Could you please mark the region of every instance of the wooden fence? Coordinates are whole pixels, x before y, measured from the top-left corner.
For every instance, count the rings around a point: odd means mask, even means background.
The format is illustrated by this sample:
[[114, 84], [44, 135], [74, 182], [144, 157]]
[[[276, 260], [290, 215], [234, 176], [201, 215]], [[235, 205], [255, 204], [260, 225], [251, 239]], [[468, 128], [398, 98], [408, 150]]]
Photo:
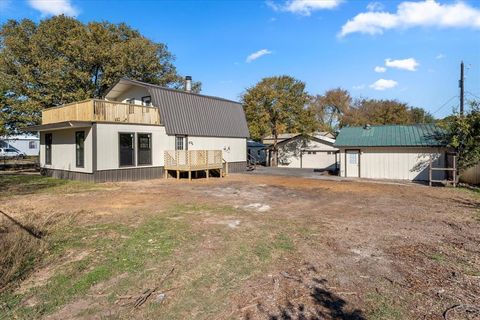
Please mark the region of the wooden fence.
[[480, 163], [476, 165], [467, 169], [460, 173], [460, 182], [462, 182], [470, 184], [480, 185]]
[[115, 102], [105, 100], [91, 99], [46, 109], [42, 113], [42, 124], [47, 124], [68, 121], [87, 121], [110, 122], [117, 122], [137, 124], [149, 124], [160, 125], [160, 118], [158, 108], [125, 103]]

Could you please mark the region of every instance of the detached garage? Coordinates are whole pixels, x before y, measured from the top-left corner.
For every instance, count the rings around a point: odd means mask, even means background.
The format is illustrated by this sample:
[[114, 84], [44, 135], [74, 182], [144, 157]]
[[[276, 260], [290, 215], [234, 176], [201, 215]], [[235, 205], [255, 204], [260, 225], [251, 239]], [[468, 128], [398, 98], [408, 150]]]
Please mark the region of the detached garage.
[[[278, 152], [278, 167], [304, 168], [335, 171], [337, 168], [338, 149], [334, 147], [334, 141], [336, 140], [324, 135], [324, 133], [315, 133], [310, 135], [306, 134], [298, 134], [282, 141], [277, 144]], [[269, 155], [268, 163], [271, 162], [273, 145], [268, 147]]]
[[[391, 179], [429, 181], [429, 167], [431, 158], [433, 167], [447, 167], [447, 148], [441, 140], [442, 131], [436, 125], [422, 124], [420, 125], [393, 125], [354, 127], [346, 127], [341, 130], [334, 145], [340, 150], [340, 175], [344, 177], [356, 177], [376, 179]], [[434, 171], [432, 178], [436, 180], [445, 180], [445, 171]]]

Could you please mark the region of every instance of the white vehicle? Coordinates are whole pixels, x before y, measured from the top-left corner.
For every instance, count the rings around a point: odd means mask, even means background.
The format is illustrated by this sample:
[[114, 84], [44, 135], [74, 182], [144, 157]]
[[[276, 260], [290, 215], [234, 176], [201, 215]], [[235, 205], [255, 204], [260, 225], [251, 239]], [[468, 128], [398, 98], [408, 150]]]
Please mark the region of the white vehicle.
[[3, 159], [21, 159], [25, 158], [26, 154], [19, 151], [15, 149], [11, 148], [0, 148], [0, 158]]

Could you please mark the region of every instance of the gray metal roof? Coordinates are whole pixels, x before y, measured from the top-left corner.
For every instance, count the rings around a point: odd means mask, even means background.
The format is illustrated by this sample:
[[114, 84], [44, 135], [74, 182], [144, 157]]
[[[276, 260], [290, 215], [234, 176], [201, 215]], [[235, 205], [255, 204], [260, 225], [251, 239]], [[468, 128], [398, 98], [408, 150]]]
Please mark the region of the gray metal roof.
[[249, 137], [249, 133], [244, 111], [242, 105], [237, 102], [221, 98], [197, 94], [158, 86], [138, 81], [126, 79], [121, 79], [120, 82], [125, 83], [129, 83], [147, 88], [152, 98], [153, 105], [158, 106], [160, 111], [161, 122], [165, 125], [166, 133], [171, 135], [176, 134], [181, 134], [195, 136], [238, 137]]

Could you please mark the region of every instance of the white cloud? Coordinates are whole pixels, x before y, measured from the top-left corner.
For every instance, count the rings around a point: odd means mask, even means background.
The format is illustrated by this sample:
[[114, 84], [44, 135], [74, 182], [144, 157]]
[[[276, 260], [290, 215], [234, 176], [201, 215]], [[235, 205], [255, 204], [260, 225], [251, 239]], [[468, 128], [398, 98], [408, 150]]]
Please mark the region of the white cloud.
[[388, 67], [394, 68], [411, 71], [416, 71], [419, 64], [414, 58], [409, 58], [407, 59], [399, 60], [385, 59], [385, 65]]
[[27, 0], [31, 7], [41, 12], [44, 16], [53, 15], [59, 15], [63, 14], [67, 16], [74, 16], [78, 15], [78, 8], [73, 7], [70, 0]]
[[361, 85], [354, 85], [352, 88], [355, 90], [360, 90], [365, 88], [365, 85], [363, 84], [359, 84]]
[[445, 28], [450, 27], [454, 27], [458, 28], [465, 27], [480, 29], [480, 10], [462, 2], [456, 2], [449, 4], [441, 4], [434, 0], [424, 0], [426, 1], [414, 2], [406, 1], [399, 4], [395, 13], [373, 11], [360, 13], [343, 25], [339, 35], [342, 36], [357, 32], [367, 34], [381, 34], [386, 30], [400, 28], [423, 27], [440, 27]]
[[377, 66], [374, 68], [374, 71], [378, 73], [382, 73], [386, 72], [387, 69], [385, 67]]
[[384, 90], [393, 88], [397, 86], [398, 84], [399, 83], [393, 80], [381, 79], [379, 79], [369, 86], [371, 88], [375, 90], [383, 91]]
[[384, 10], [384, 5], [382, 3], [378, 2], [370, 2], [367, 6], [367, 10], [370, 11], [380, 11]]
[[446, 58], [446, 55], [442, 53], [440, 53], [434, 58], [438, 59], [442, 59]]
[[265, 55], [273, 54], [271, 53], [273, 52], [267, 49], [263, 49], [261, 50], [260, 50], [251, 54], [246, 58], [246, 62], [249, 63]]
[[285, 11], [297, 14], [308, 16], [314, 11], [320, 10], [331, 9], [335, 8], [340, 5], [343, 0], [289, 0], [282, 4], [280, 4], [270, 0], [267, 0], [267, 5], [276, 11]]

